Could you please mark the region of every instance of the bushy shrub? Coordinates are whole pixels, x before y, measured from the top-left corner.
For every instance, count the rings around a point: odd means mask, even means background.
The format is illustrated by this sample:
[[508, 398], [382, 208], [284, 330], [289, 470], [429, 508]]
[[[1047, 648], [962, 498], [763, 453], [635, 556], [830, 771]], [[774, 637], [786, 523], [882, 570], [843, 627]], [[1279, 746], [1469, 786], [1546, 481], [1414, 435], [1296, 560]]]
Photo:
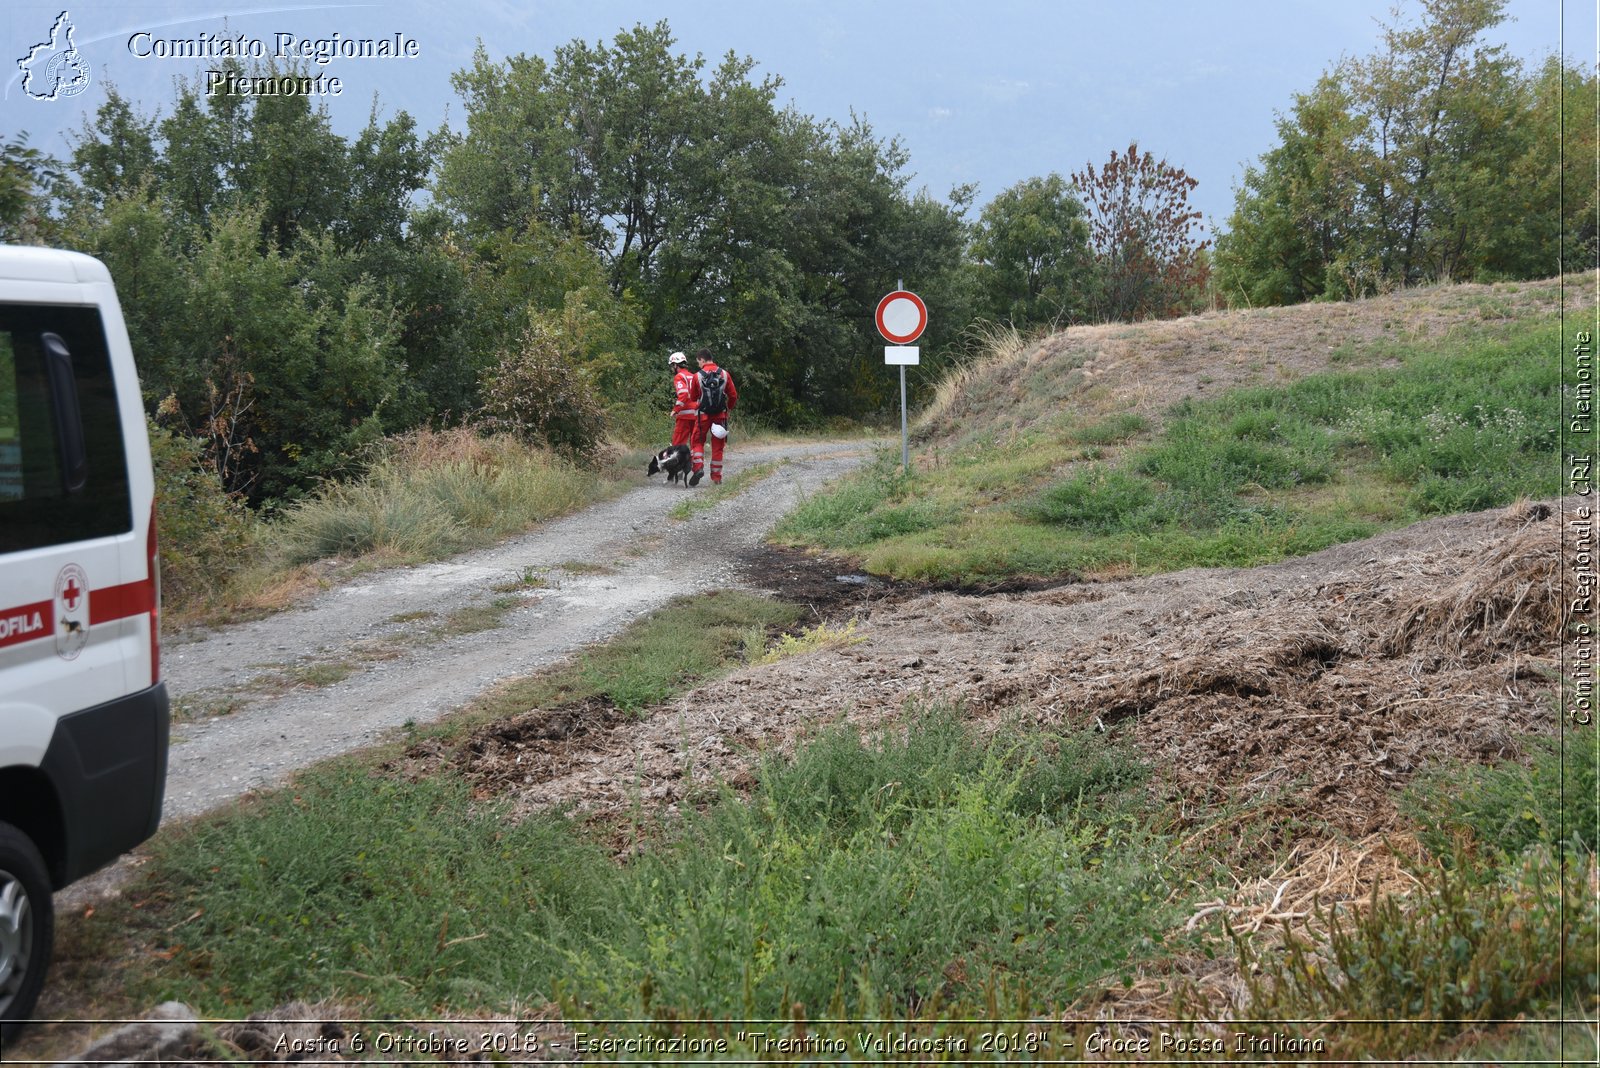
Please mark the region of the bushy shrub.
[[203, 459], [203, 441], [180, 436], [152, 423], [149, 432], [156, 486], [155, 491], [163, 599], [168, 609], [180, 609], [200, 602], [221, 588], [250, 558], [256, 521], [239, 496], [228, 494], [217, 475]]
[[484, 377], [482, 423], [489, 431], [510, 433], [526, 441], [541, 442], [574, 459], [591, 459], [605, 432], [605, 412], [589, 374], [573, 350], [574, 344], [555, 318], [537, 314], [517, 344], [501, 353], [493, 369]]
[[1505, 1020], [1552, 1014], [1565, 1003], [1589, 1006], [1599, 989], [1594, 968], [1597, 933], [1595, 912], [1581, 903], [1592, 898], [1593, 856], [1562, 862], [1547, 846], [1528, 850], [1511, 866], [1472, 873], [1426, 872], [1421, 886], [1410, 895], [1373, 896], [1366, 908], [1331, 916], [1327, 937], [1313, 941], [1291, 936], [1281, 950], [1262, 953], [1240, 938], [1241, 960], [1250, 997], [1244, 1012], [1255, 1019], [1343, 1021], [1325, 1056], [1405, 1057], [1430, 1047], [1474, 1021]]

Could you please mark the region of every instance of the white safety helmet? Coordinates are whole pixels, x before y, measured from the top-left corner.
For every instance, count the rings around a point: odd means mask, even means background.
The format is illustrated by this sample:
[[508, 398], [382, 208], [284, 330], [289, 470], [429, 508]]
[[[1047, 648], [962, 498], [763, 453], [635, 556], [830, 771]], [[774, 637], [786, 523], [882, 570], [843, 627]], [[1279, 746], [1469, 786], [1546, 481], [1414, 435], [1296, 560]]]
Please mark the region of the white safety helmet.
[[725, 424], [713, 423], [710, 429], [711, 434], [718, 439], [726, 439], [728, 435], [728, 430]]
[[687, 357], [682, 351], [678, 351], [671, 354], [668, 358], [669, 365], [679, 366], [687, 364]]

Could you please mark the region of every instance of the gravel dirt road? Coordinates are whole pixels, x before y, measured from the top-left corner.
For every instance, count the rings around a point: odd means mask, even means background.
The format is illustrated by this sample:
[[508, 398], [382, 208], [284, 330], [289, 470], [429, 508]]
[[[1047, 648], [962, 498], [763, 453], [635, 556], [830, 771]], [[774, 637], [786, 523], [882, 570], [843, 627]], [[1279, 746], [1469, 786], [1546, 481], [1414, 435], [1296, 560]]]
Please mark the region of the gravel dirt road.
[[[709, 482], [688, 490], [640, 475], [640, 487], [494, 547], [428, 565], [382, 571], [325, 591], [300, 606], [265, 619], [169, 639], [163, 645], [163, 671], [179, 717], [173, 727], [163, 824], [200, 815], [254, 790], [276, 786], [297, 769], [373, 742], [393, 727], [439, 719], [503, 679], [537, 672], [588, 644], [606, 639], [672, 598], [741, 582], [733, 562], [806, 496], [857, 466], [873, 449], [867, 442], [752, 447], [729, 452], [728, 480], [755, 465], [777, 464], [770, 475], [685, 520], [669, 517], [676, 504], [711, 491]], [[128, 858], [58, 895], [59, 906], [93, 898], [119, 885], [132, 862]]]

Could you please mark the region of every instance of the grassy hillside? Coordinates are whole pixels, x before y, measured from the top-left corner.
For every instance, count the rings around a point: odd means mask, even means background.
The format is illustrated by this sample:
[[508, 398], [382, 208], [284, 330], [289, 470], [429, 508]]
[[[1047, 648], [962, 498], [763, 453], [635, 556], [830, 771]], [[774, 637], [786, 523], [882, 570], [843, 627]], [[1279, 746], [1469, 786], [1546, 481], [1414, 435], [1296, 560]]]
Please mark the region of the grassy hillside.
[[[808, 502], [779, 532], [786, 541], [855, 554], [880, 575], [976, 585], [1012, 578], [1146, 573], [1192, 566], [1247, 566], [1310, 552], [1432, 515], [1471, 510], [1557, 493], [1560, 279], [1536, 283], [1430, 287], [1357, 302], [1205, 314], [1176, 321], [1077, 327], [1032, 341], [998, 332], [984, 355], [947, 380], [916, 426], [912, 473], [905, 475], [892, 455], [854, 480]], [[1570, 313], [1581, 309], [1592, 288], [1589, 278], [1570, 278], [1565, 287]]]

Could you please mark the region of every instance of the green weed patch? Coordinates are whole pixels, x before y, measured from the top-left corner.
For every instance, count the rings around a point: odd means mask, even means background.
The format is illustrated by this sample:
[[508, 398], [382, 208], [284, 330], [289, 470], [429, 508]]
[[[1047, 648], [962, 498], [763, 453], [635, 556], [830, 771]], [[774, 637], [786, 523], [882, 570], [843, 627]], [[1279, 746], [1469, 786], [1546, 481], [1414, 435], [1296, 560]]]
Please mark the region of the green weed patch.
[[668, 699], [721, 670], [749, 646], [752, 634], [762, 636], [791, 626], [800, 618], [801, 607], [738, 591], [724, 590], [678, 600], [631, 625], [614, 640], [589, 652], [568, 668], [514, 684], [505, 696], [523, 708], [602, 698], [624, 711], [633, 712]]
[[1339, 1020], [1327, 1057], [1402, 1058], [1427, 1050], [1475, 1023], [1554, 1015], [1564, 1003], [1592, 1006], [1600, 987], [1593, 964], [1600, 948], [1591, 891], [1592, 853], [1565, 865], [1548, 849], [1535, 849], [1508, 866], [1468, 875], [1434, 871], [1414, 893], [1372, 899], [1363, 910], [1332, 918], [1328, 937], [1315, 943], [1292, 937], [1283, 951], [1257, 955], [1241, 940], [1240, 952], [1251, 1000], [1243, 1014], [1257, 1019]]
[[1402, 809], [1417, 823], [1421, 840], [1435, 854], [1460, 867], [1486, 856], [1515, 857], [1531, 847], [1546, 845], [1592, 854], [1600, 844], [1600, 815], [1594, 801], [1600, 794], [1600, 734], [1591, 729], [1569, 730], [1565, 739], [1531, 736], [1522, 742], [1532, 753], [1529, 763], [1507, 762], [1492, 766], [1469, 764], [1433, 769], [1413, 782], [1402, 799]]
[[1138, 829], [1124, 798], [1144, 773], [1128, 750], [1100, 735], [1050, 735], [1017, 726], [984, 741], [947, 709], [913, 715], [903, 730], [869, 742], [843, 727], [824, 733], [792, 759], [764, 763], [751, 799], [727, 795], [621, 866], [558, 813], [509, 824], [494, 807], [473, 804], [466, 784], [448, 775], [408, 783], [345, 763], [304, 775], [291, 790], [158, 841], [149, 886], [162, 888], [116, 921], [134, 925], [154, 964], [143, 985], [217, 1015], [335, 991], [392, 1014], [474, 1011], [555, 999], [572, 1017], [787, 1017], [798, 1002], [809, 1014], [990, 1014], [996, 993], [1009, 991], [1008, 1012], [1068, 1005], [1148, 957], [1177, 915], [1161, 842]]

